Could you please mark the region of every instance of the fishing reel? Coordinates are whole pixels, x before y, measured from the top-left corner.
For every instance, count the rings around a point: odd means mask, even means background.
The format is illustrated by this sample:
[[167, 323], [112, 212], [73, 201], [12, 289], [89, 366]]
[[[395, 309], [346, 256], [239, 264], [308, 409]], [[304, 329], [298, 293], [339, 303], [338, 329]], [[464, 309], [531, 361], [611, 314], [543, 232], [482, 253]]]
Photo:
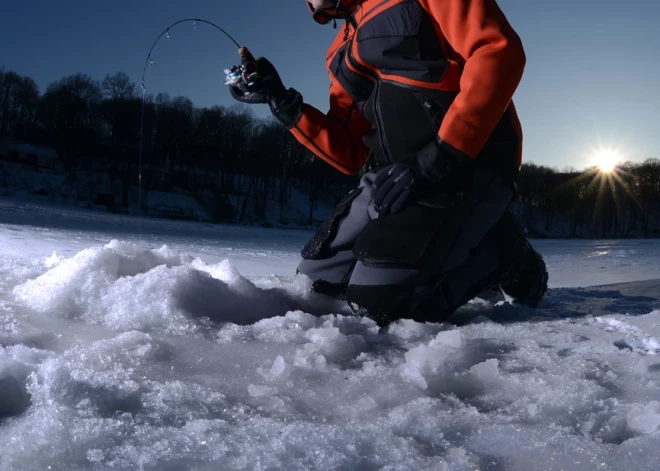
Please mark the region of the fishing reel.
[[249, 50], [245, 47], [241, 47], [238, 52], [241, 59], [241, 65], [236, 65], [224, 70], [226, 76], [225, 79], [225, 85], [236, 87], [246, 94], [249, 94], [249, 87], [258, 79], [257, 62]]

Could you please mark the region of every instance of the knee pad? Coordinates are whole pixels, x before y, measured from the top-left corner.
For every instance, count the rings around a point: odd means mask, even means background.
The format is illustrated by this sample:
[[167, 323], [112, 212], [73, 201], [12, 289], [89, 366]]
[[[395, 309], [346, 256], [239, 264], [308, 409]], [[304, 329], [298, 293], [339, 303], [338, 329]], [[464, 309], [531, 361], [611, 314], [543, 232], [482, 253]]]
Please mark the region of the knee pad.
[[352, 204], [362, 192], [364, 188], [360, 187], [353, 190], [346, 195], [333, 210], [328, 217], [319, 227], [316, 233], [301, 251], [301, 255], [304, 260], [318, 260], [332, 257], [337, 252], [331, 249], [331, 245], [337, 234], [340, 224], [348, 217]]

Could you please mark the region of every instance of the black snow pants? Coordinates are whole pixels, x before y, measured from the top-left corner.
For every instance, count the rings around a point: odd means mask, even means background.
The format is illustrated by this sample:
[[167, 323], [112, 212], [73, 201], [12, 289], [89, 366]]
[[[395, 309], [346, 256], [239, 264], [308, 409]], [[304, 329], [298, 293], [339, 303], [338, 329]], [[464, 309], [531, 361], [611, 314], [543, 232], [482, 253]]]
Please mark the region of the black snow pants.
[[380, 326], [401, 318], [435, 322], [444, 320], [462, 305], [498, 283], [498, 279], [516, 260], [514, 239], [501, 227], [516, 223], [505, 216], [514, 194], [513, 186], [492, 170], [479, 168], [470, 177], [462, 193], [455, 197], [437, 195], [410, 206], [398, 213], [379, 218], [373, 207], [372, 192], [375, 173], [369, 173], [362, 178], [359, 186], [347, 195], [332, 212], [303, 250], [298, 270], [312, 279], [317, 291], [335, 295], [344, 294], [355, 313], [373, 318]]

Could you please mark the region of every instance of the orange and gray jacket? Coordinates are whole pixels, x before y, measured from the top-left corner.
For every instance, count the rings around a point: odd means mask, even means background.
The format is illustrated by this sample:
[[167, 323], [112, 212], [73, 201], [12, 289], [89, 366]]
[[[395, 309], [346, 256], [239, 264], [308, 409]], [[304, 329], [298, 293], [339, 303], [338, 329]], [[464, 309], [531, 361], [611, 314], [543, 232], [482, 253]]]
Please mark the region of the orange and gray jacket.
[[[522, 130], [511, 99], [523, 74], [525, 56], [521, 41], [494, 0], [340, 0], [340, 14], [346, 18], [346, 29], [339, 32], [328, 52], [326, 62], [330, 77], [330, 109], [326, 114], [305, 103], [302, 118], [290, 129], [295, 137], [315, 154], [346, 174], [356, 174], [372, 154], [378, 164], [385, 165], [414, 157], [421, 149], [435, 138], [474, 159], [478, 165], [495, 168], [515, 179], [521, 162]], [[316, 21], [325, 22], [333, 10], [315, 13]]]

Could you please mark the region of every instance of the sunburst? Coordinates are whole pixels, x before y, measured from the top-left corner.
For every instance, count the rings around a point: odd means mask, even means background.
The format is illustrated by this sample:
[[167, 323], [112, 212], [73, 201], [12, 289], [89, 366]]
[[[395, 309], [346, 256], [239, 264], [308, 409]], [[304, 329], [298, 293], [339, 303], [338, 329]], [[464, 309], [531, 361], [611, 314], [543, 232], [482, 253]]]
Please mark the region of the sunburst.
[[624, 169], [623, 162], [627, 161], [627, 155], [615, 147], [602, 146], [589, 153], [590, 169], [553, 189], [557, 190], [584, 180], [590, 180], [584, 190], [584, 194], [588, 194], [597, 187], [596, 207], [594, 208], [592, 224], [595, 224], [602, 205], [606, 197], [611, 196], [618, 211], [620, 203], [617, 190], [621, 188], [635, 204], [644, 212], [643, 206], [626, 181], [635, 178]]
[[593, 153], [591, 159], [601, 172], [606, 173], [612, 173], [622, 161], [624, 156], [617, 149], [611, 148], [600, 148]]

